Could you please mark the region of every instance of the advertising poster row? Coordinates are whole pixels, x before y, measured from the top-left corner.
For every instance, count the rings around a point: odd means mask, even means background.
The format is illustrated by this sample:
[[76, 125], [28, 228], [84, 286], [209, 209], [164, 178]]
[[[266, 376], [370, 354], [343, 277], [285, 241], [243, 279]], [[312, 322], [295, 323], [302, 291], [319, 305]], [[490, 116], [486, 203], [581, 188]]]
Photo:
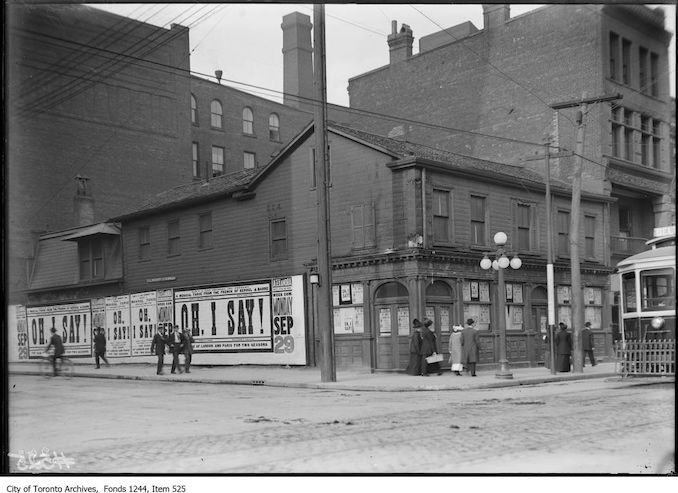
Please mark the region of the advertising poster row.
[[193, 288], [160, 290], [50, 305], [22, 306], [15, 307], [17, 349], [14, 353], [19, 360], [40, 358], [49, 343], [52, 327], [61, 336], [67, 356], [75, 358], [93, 356], [93, 331], [103, 327], [107, 343], [105, 355], [109, 358], [128, 358], [151, 357], [151, 342], [158, 329], [164, 330], [167, 336], [175, 323], [182, 331], [188, 329], [194, 338], [195, 361], [199, 364], [200, 354], [205, 364], [275, 364], [306, 365], [306, 330], [303, 275], [259, 281]]

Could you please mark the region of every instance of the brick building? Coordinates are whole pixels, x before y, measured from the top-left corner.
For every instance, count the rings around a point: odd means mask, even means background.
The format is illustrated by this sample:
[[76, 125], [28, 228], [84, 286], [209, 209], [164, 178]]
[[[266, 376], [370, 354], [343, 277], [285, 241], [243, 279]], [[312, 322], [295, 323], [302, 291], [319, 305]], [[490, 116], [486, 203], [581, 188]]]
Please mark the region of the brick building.
[[[654, 227], [670, 225], [675, 221], [675, 203], [670, 196], [675, 169], [669, 145], [670, 129], [668, 50], [671, 34], [664, 29], [664, 11], [640, 5], [548, 5], [512, 19], [508, 4], [483, 5], [484, 23], [481, 30], [467, 22], [420, 39], [418, 54], [413, 54], [414, 32], [404, 23], [399, 29], [394, 21], [388, 40], [390, 64], [349, 79], [350, 107], [400, 117], [403, 121], [355, 116], [351, 124], [386, 135], [464, 154], [523, 167], [543, 175], [543, 148], [538, 148], [546, 133], [551, 135], [553, 152], [576, 149], [577, 108], [554, 111], [550, 105], [581, 99], [585, 91], [590, 97], [620, 93], [624, 98], [611, 102], [588, 105], [583, 159], [583, 188], [612, 198], [610, 209], [609, 251], [612, 263], [643, 249]], [[575, 156], [551, 159], [551, 177], [570, 180]]]
[[[103, 222], [157, 192], [209, 177], [215, 172], [230, 172], [250, 166], [262, 166], [313, 118], [294, 102], [285, 106], [190, 74], [188, 29], [178, 25], [165, 29], [81, 5], [11, 5], [7, 6], [8, 32], [7, 59], [8, 143], [7, 166], [8, 213], [7, 230], [9, 258], [7, 273], [8, 303], [26, 303], [26, 290], [62, 288], [59, 284], [46, 285], [34, 264], [39, 236]], [[212, 110], [216, 101], [219, 106], [219, 125], [212, 125], [217, 117]], [[92, 281], [101, 281], [107, 274], [97, 273]]]

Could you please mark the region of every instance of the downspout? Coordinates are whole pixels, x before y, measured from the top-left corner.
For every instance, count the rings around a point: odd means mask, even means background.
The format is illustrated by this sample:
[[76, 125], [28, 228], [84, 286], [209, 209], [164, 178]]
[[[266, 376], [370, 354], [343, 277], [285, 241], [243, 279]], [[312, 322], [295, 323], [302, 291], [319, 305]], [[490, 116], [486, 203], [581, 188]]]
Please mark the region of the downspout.
[[427, 232], [426, 223], [427, 225], [426, 216], [426, 200], [425, 196], [426, 184], [426, 169], [422, 167], [422, 179], [421, 181], [422, 185], [421, 189], [422, 211], [422, 232], [423, 242], [422, 247], [426, 248], [427, 242]]

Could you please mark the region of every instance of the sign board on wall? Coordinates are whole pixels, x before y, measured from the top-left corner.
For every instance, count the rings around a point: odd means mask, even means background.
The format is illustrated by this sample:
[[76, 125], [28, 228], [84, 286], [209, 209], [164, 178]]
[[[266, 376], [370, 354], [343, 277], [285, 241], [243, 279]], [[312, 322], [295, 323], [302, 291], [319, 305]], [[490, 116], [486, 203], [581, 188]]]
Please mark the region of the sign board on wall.
[[105, 330], [107, 357], [131, 361], [138, 357], [154, 358], [150, 353], [152, 337], [160, 327], [168, 333], [175, 322], [182, 328], [189, 328], [195, 340], [195, 364], [306, 364], [306, 346], [305, 301], [303, 275], [254, 282], [185, 289], [169, 289], [94, 299], [89, 301], [48, 306], [27, 307], [16, 312], [16, 337], [8, 339], [19, 349], [23, 340], [29, 358], [39, 358], [48, 344], [52, 326], [57, 328], [69, 356], [93, 356], [93, 329], [101, 326]]
[[62, 339], [66, 355], [73, 356], [91, 356], [92, 352], [91, 339], [91, 303], [87, 302], [72, 303], [46, 306], [35, 306], [26, 308], [26, 315], [28, 326], [29, 358], [39, 358], [46, 348], [52, 335], [51, 328], [55, 328], [57, 333]]

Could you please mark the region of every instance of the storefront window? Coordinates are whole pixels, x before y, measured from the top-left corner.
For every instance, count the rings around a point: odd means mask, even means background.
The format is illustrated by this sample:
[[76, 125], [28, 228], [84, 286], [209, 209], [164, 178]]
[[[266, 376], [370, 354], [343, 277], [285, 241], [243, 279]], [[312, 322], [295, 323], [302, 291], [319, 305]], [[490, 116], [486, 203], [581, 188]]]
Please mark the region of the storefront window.
[[557, 298], [558, 310], [556, 324], [562, 323], [566, 324], [568, 328], [572, 328], [571, 317], [571, 290], [570, 286], [557, 286]]
[[524, 308], [523, 286], [520, 284], [505, 283], [506, 291], [506, 326], [507, 330], [523, 330]]
[[585, 287], [584, 292], [585, 318], [585, 322], [591, 322], [591, 329], [598, 329], [602, 328], [602, 313], [603, 309], [602, 304], [602, 288]]
[[490, 283], [482, 281], [466, 281], [462, 283], [462, 293], [464, 304], [463, 308], [464, 312], [464, 324], [467, 319], [471, 318], [476, 320], [476, 330], [489, 330], [490, 326]]
[[359, 283], [345, 284], [333, 285], [334, 327], [335, 334], [345, 334], [364, 333], [364, 316], [363, 293], [363, 285]]

